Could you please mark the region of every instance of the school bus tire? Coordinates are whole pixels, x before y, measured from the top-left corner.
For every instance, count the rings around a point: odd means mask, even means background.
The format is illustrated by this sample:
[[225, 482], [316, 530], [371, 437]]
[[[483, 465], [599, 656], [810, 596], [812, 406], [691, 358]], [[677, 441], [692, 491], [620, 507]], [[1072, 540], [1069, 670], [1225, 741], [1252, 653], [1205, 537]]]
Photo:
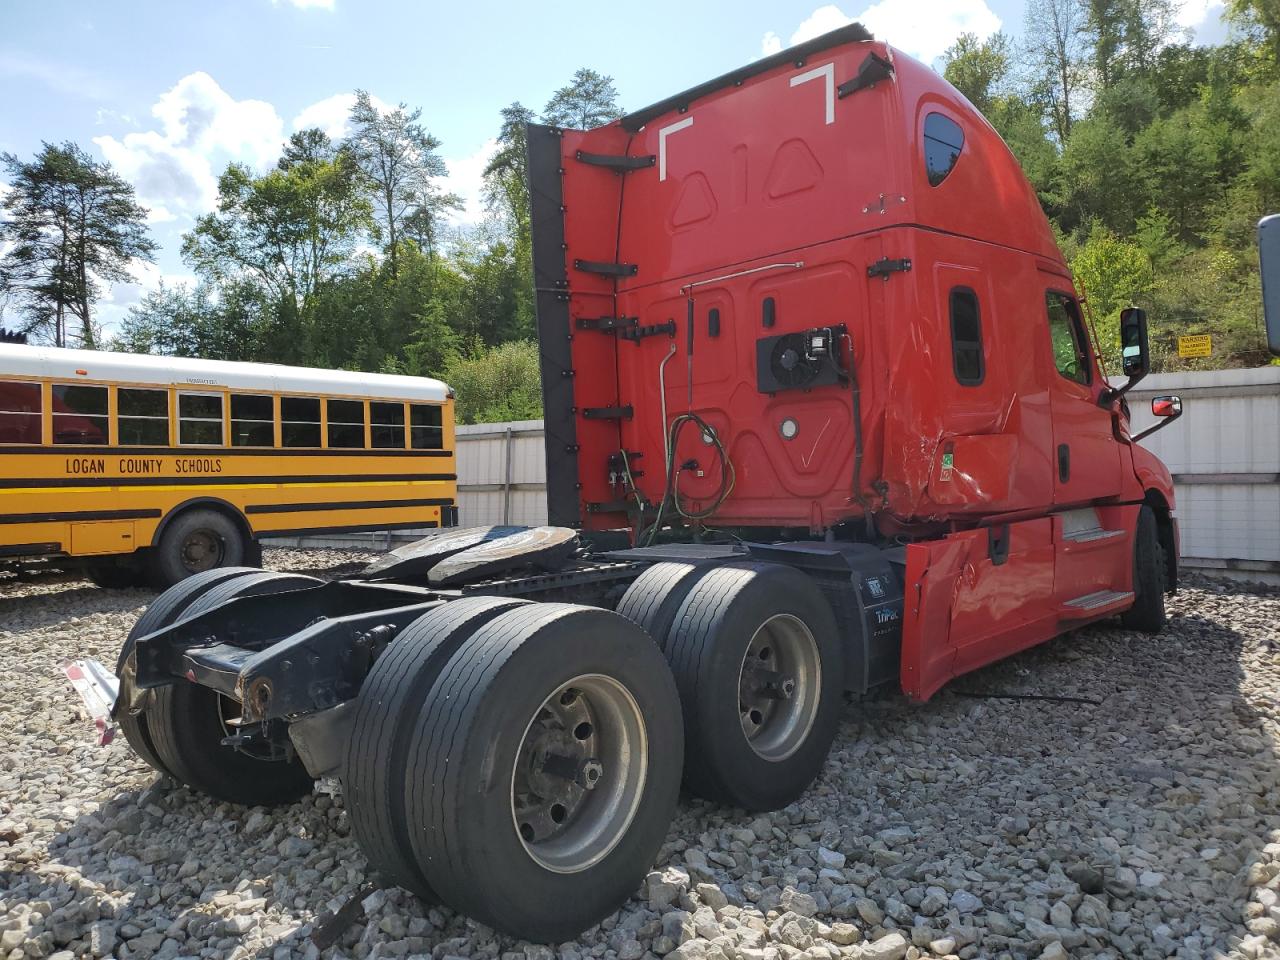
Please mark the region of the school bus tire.
[[86, 577], [97, 586], [104, 589], [125, 589], [143, 587], [149, 583], [148, 572], [142, 559], [133, 554], [124, 556], [92, 557], [85, 561], [83, 571]]
[[344, 805], [350, 818], [353, 835], [373, 870], [430, 903], [438, 902], [411, 851], [404, 805], [406, 754], [419, 709], [441, 669], [467, 638], [483, 625], [505, 611], [529, 603], [520, 599], [474, 596], [445, 603], [421, 615], [401, 631], [375, 661], [360, 689], [342, 771]]
[[238, 522], [222, 510], [192, 506], [167, 521], [149, 559], [151, 579], [157, 588], [164, 589], [198, 572], [219, 567], [244, 566], [251, 557], [250, 540]]
[[221, 582], [258, 571], [247, 568], [224, 567], [191, 576], [170, 588], [155, 599], [133, 626], [123, 646], [116, 665], [116, 674], [120, 681], [116, 719], [125, 739], [136, 754], [156, 771], [172, 779], [173, 775], [157, 754], [148, 725], [145, 709], [135, 713], [129, 710], [135, 694], [136, 664], [131, 660], [137, 638], [168, 626], [180, 619], [195, 600]]
[[[231, 713], [239, 706], [206, 686], [180, 680], [156, 689], [145, 715], [157, 756], [176, 781], [213, 798], [247, 806], [284, 804], [296, 800], [310, 792], [314, 783], [297, 755], [277, 758], [254, 756], [225, 745], [221, 741], [231, 733]], [[309, 576], [252, 570], [240, 571], [205, 591], [186, 608], [183, 616], [196, 616], [224, 602], [241, 597], [288, 591], [322, 582]]]

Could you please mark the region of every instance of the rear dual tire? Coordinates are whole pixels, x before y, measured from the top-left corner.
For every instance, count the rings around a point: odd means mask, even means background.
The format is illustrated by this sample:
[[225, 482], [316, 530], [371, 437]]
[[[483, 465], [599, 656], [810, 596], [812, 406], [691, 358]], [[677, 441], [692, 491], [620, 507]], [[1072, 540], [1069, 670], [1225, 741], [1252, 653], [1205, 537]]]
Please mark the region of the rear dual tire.
[[619, 606], [649, 630], [669, 661], [679, 690], [686, 732], [684, 786], [701, 797], [751, 810], [777, 810], [800, 797], [821, 770], [839, 724], [844, 676], [844, 650], [830, 605], [809, 575], [779, 564], [739, 562], [715, 567], [673, 563], [656, 564], [635, 581]]
[[[345, 799], [358, 837], [374, 868], [391, 876], [420, 875], [409, 887], [513, 936], [554, 943], [570, 939], [616, 910], [638, 887], [666, 836], [678, 795], [683, 737], [676, 689], [666, 662], [643, 631], [609, 611], [566, 605], [491, 600], [455, 601], [421, 618], [419, 631], [404, 630], [379, 660], [395, 656], [363, 687], [344, 781], [355, 787]], [[393, 772], [381, 775], [366, 767], [375, 740], [383, 745], [374, 763]]]
[[119, 719], [123, 733], [135, 752], [153, 768], [192, 789], [221, 800], [244, 805], [270, 805], [291, 802], [310, 792], [313, 781], [297, 757], [277, 758], [251, 755], [221, 743], [234, 729], [227, 723], [237, 715], [239, 705], [210, 689], [182, 679], [144, 694], [142, 709], [130, 714], [137, 665], [132, 659], [136, 639], [239, 597], [303, 588], [320, 582], [316, 578], [248, 569], [223, 569], [209, 570], [185, 579], [160, 596], [139, 620], [126, 641], [118, 666], [122, 704]]

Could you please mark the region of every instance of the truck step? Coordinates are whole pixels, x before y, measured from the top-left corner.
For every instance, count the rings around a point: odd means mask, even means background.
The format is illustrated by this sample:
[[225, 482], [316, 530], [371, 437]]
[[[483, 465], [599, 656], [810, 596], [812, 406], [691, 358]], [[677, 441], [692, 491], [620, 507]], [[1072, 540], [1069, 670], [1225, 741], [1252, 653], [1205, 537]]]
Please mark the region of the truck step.
[[1064, 535], [1064, 541], [1072, 543], [1088, 543], [1112, 539], [1124, 536], [1125, 530], [1105, 530], [1098, 527], [1078, 531]]
[[1133, 599], [1134, 593], [1110, 590], [1101, 590], [1078, 597], [1063, 604], [1063, 611], [1069, 619], [1073, 614], [1087, 616], [1104, 611], [1109, 608], [1122, 606]]

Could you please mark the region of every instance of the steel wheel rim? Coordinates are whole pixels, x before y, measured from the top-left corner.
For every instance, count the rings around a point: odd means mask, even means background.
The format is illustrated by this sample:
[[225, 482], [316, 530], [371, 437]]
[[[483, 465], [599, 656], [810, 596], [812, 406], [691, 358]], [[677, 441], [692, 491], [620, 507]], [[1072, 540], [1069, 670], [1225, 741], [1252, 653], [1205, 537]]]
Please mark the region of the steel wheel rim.
[[544, 700], [527, 724], [513, 766], [511, 794], [512, 826], [529, 857], [549, 871], [565, 874], [587, 870], [610, 853], [626, 833], [638, 810], [647, 775], [647, 732], [642, 713], [630, 691], [613, 677], [594, 674], [578, 676], [563, 684]]
[[184, 567], [193, 572], [200, 572], [220, 566], [225, 548], [224, 541], [215, 532], [205, 529], [198, 529], [190, 532], [182, 543], [181, 557]]
[[821, 690], [821, 660], [816, 640], [805, 622], [790, 614], [777, 614], [765, 621], [756, 631], [747, 647], [740, 669], [738, 691], [741, 726], [749, 746], [760, 758], [773, 762], [785, 760], [798, 751], [807, 739], [816, 719]]

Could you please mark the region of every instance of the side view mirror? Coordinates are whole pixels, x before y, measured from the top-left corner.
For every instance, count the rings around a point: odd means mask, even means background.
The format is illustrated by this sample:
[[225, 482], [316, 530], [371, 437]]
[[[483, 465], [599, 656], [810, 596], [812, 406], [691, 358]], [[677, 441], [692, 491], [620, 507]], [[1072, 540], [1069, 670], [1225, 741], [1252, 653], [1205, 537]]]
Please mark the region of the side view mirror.
[[1098, 397], [1099, 406], [1107, 407], [1120, 399], [1148, 373], [1150, 364], [1146, 312], [1138, 308], [1124, 308], [1120, 315], [1120, 330], [1122, 370], [1129, 380], [1122, 387], [1104, 389]]
[[1272, 354], [1280, 357], [1280, 213], [1263, 218], [1258, 224], [1258, 235], [1264, 317], [1269, 349]]
[[1130, 378], [1130, 387], [1149, 372], [1149, 350], [1146, 312], [1138, 308], [1127, 308], [1121, 311], [1120, 320], [1120, 331], [1123, 373]]
[[1182, 415], [1182, 402], [1179, 396], [1173, 395], [1155, 396], [1151, 402], [1151, 411], [1153, 416], [1160, 418], [1157, 423], [1131, 438], [1134, 442], [1138, 441], [1167, 426]]

